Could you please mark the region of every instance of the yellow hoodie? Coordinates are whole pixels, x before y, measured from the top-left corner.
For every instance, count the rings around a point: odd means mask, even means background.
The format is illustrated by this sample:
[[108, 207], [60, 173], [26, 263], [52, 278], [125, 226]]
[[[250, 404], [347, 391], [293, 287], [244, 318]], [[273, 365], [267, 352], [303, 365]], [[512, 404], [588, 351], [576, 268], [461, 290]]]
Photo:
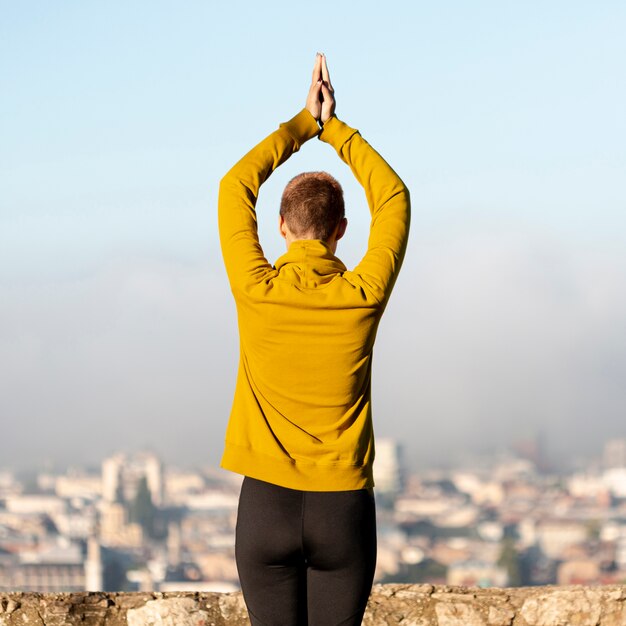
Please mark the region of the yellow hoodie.
[[[378, 325], [401, 265], [409, 231], [410, 202], [408, 190], [394, 171], [357, 131], [333, 116], [320, 130], [312, 115], [305, 108], [245, 155], [221, 180], [218, 206], [220, 239], [226, 268], [237, 308], [240, 340], [239, 370], [221, 465], [225, 469], [292, 489], [315, 491], [339, 491], [373, 487], [374, 439], [371, 410], [371, 378], [373, 346]], [[317, 135], [336, 150], [364, 188], [372, 218], [367, 252], [359, 264], [350, 272], [322, 240], [298, 240], [272, 266], [265, 258], [258, 240], [255, 207], [259, 189], [274, 170], [310, 139]]]

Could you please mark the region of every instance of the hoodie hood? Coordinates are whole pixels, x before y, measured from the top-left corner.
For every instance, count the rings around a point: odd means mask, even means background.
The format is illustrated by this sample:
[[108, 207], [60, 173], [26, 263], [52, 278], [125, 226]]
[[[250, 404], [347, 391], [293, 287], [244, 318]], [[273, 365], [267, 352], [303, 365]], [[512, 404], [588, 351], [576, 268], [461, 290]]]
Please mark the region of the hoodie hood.
[[321, 240], [298, 240], [291, 243], [286, 254], [282, 255], [275, 263], [275, 268], [280, 276], [293, 282], [298, 282], [303, 288], [315, 288], [328, 283], [348, 270], [341, 260], [334, 255], [326, 243]]

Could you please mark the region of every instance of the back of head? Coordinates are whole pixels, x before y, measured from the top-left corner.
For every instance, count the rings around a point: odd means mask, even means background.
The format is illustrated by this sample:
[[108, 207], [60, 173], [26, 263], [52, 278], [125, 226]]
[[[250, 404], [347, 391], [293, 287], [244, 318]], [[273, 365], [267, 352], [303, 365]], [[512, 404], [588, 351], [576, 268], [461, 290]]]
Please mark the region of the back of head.
[[345, 214], [345, 209], [342, 188], [338, 181], [327, 172], [305, 172], [293, 178], [286, 186], [281, 199], [280, 213], [292, 233], [297, 237], [303, 239], [317, 239], [328, 241]]

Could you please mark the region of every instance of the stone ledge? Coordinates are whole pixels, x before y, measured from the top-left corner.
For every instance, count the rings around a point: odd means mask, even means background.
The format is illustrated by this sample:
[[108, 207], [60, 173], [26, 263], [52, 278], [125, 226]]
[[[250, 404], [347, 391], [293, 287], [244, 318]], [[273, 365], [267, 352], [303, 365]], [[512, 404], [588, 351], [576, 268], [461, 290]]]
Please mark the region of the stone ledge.
[[[626, 626], [626, 586], [574, 587], [557, 586], [502, 589], [490, 589], [400, 584], [374, 585], [362, 625], [366, 626]], [[109, 592], [41, 594], [40, 593], [0, 593], [0, 626], [75, 626], [242, 626], [250, 624], [241, 593], [123, 593]]]

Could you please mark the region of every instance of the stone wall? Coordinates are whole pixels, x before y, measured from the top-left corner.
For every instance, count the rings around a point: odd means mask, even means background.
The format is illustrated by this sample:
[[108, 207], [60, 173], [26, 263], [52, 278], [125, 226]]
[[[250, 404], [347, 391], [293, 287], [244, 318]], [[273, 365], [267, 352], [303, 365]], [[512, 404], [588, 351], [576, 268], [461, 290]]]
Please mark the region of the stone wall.
[[[460, 588], [394, 584], [396, 585], [374, 585], [363, 624], [369, 626], [626, 626], [626, 586], [584, 587], [544, 587], [501, 589]], [[0, 626], [72, 626], [80, 624], [86, 626], [241, 626], [249, 624], [241, 593], [110, 593], [37, 594], [33, 593], [0, 593]]]

